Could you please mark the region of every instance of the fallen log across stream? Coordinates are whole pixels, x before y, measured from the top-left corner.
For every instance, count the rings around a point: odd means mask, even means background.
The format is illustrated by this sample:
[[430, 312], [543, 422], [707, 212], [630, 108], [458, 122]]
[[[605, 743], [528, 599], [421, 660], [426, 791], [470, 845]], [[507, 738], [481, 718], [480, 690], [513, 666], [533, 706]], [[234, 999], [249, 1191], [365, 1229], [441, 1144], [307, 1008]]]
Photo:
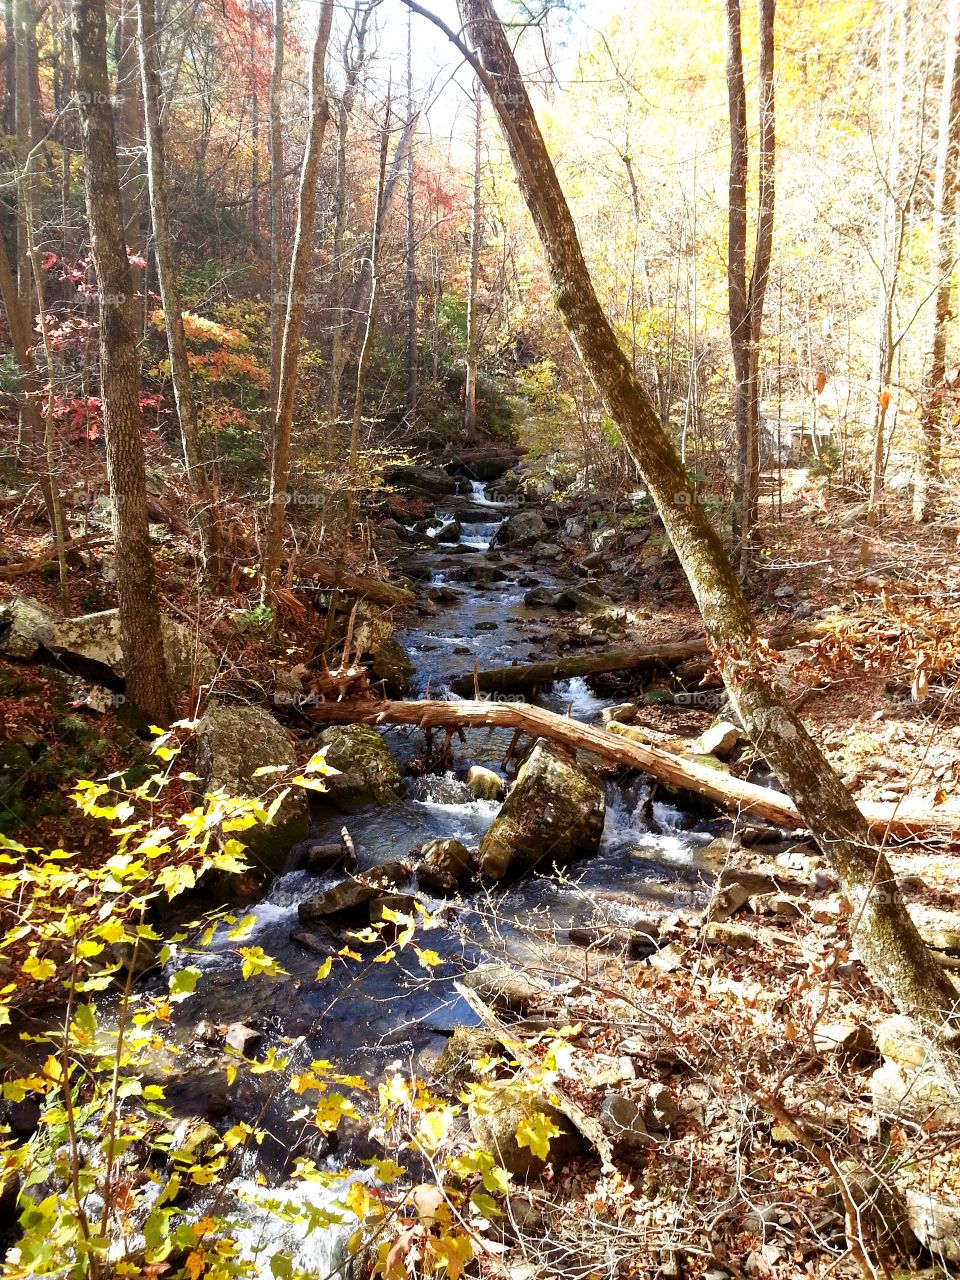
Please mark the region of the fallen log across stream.
[[[468, 698], [476, 689], [484, 693], [500, 693], [532, 688], [574, 677], [659, 666], [670, 667], [692, 659], [711, 656], [705, 637], [698, 637], [691, 640], [644, 646], [609, 649], [597, 654], [581, 654], [545, 661], [484, 670], [455, 678], [451, 683], [452, 691]], [[812, 626], [770, 637], [767, 642], [770, 649], [781, 650], [825, 635], [830, 628], [823, 626]]]
[[[798, 829], [805, 825], [795, 805], [785, 794], [749, 782], [654, 746], [626, 739], [599, 726], [585, 724], [528, 704], [475, 701], [429, 701], [323, 702], [309, 709], [310, 719], [324, 723], [410, 724], [425, 729], [503, 728], [550, 740], [568, 749], [590, 753], [604, 761], [648, 774], [671, 787], [700, 796], [729, 811], [748, 814], [787, 829]], [[862, 803], [859, 807], [877, 836], [936, 838], [945, 842], [960, 835], [960, 809], [905, 803], [896, 804]]]

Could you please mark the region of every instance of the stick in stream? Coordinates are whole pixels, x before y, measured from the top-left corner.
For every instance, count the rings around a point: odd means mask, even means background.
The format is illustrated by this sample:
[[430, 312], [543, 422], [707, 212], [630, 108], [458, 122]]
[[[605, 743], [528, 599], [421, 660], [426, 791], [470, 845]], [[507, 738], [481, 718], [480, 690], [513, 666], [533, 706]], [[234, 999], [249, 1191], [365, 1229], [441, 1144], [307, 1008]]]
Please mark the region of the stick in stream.
[[[429, 701], [325, 702], [310, 709], [310, 719], [325, 723], [409, 724], [426, 730], [494, 727], [507, 728], [549, 740], [569, 749], [587, 752], [609, 762], [651, 775], [672, 787], [697, 795], [735, 813], [744, 812], [792, 831], [805, 825], [793, 802], [780, 792], [745, 781], [653, 745], [637, 743], [599, 726], [584, 724], [528, 704], [475, 701]], [[859, 807], [877, 835], [933, 837], [948, 840], [960, 832], [960, 811], [944, 806], [862, 803]]]

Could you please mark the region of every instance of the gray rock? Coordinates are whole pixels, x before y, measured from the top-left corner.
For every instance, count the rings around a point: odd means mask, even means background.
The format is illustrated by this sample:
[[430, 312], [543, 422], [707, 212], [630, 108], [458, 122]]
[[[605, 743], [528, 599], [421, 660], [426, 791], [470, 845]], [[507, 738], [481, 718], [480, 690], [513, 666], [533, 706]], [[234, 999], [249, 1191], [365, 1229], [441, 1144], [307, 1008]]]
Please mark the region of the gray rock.
[[928, 1131], [960, 1127], [960, 1106], [945, 1083], [933, 1074], [902, 1069], [888, 1062], [877, 1069], [870, 1078], [874, 1110], [881, 1118], [921, 1125]]
[[543, 542], [536, 543], [532, 549], [531, 553], [534, 558], [539, 559], [554, 560], [559, 559], [562, 554], [562, 549], [557, 543]]
[[679, 1122], [681, 1114], [678, 1104], [667, 1086], [661, 1083], [653, 1083], [648, 1087], [644, 1108], [644, 1118], [647, 1128], [656, 1131], [670, 1130]]
[[229, 1025], [226, 1030], [224, 1041], [225, 1045], [245, 1057], [251, 1049], [263, 1038], [261, 1033], [242, 1023], [238, 1022]]
[[546, 990], [543, 985], [525, 973], [500, 964], [491, 963], [478, 966], [465, 974], [461, 980], [463, 986], [476, 992], [481, 999], [497, 1011], [526, 1014], [535, 998]]
[[599, 550], [596, 550], [583, 557], [580, 563], [584, 568], [590, 571], [598, 570], [603, 567], [604, 559], [603, 553]]
[[609, 602], [580, 589], [570, 588], [561, 592], [557, 598], [556, 603], [557, 607], [563, 610], [573, 611], [585, 616], [594, 616], [608, 614], [613, 607]]
[[29, 661], [35, 658], [41, 648], [46, 646], [54, 633], [58, 623], [56, 615], [37, 600], [27, 597], [14, 597], [7, 602], [0, 604], [0, 652], [9, 657]]
[[442, 469], [406, 464], [390, 465], [384, 469], [384, 479], [390, 484], [402, 489], [433, 496], [452, 494], [456, 492], [457, 486], [455, 479]]
[[387, 692], [396, 696], [401, 696], [407, 691], [410, 682], [416, 673], [416, 668], [409, 654], [397, 640], [391, 636], [380, 643], [373, 655], [371, 669], [376, 680], [384, 682]]
[[[72, 658], [107, 669], [120, 679], [126, 675], [122, 650], [118, 609], [113, 609], [65, 620], [56, 626], [45, 642], [46, 647], [64, 660], [65, 665], [70, 666]], [[161, 626], [164, 653], [171, 689], [175, 692], [192, 689], [199, 684], [210, 684], [216, 672], [217, 664], [213, 655], [191, 629], [162, 615]]]
[[960, 1264], [960, 1208], [955, 1199], [948, 1199], [944, 1196], [936, 1196], [925, 1189], [916, 1189], [901, 1184], [907, 1222], [914, 1235], [937, 1261]]
[[643, 1108], [632, 1099], [622, 1094], [611, 1092], [604, 1095], [600, 1112], [600, 1124], [611, 1140], [615, 1154], [620, 1158], [628, 1161], [645, 1153], [655, 1142], [646, 1128]]
[[531, 589], [525, 594], [523, 603], [526, 607], [533, 608], [551, 607], [555, 606], [558, 593], [546, 587], [539, 586]]
[[497, 817], [481, 841], [478, 858], [479, 869], [483, 875], [499, 880], [508, 874], [523, 873], [539, 865], [545, 872], [551, 866], [594, 854], [598, 851], [604, 823], [605, 793], [599, 777], [591, 768], [578, 764], [575, 758], [543, 740], [538, 740], [520, 768], [516, 781]]
[[[258, 707], [211, 703], [196, 730], [197, 768], [205, 794], [221, 788], [229, 796], [266, 797], [268, 805], [271, 776], [254, 777], [257, 768], [268, 765], [294, 766], [297, 762], [295, 746], [291, 737], [266, 711]], [[273, 875], [284, 871], [287, 854], [293, 845], [306, 837], [308, 829], [308, 804], [306, 791], [298, 787], [292, 787], [270, 825], [258, 824], [237, 835], [247, 847], [251, 858]]]
[[921, 1068], [926, 1064], [928, 1051], [924, 1037], [916, 1023], [906, 1015], [896, 1014], [883, 1020], [877, 1028], [875, 1034], [876, 1047], [885, 1060], [897, 1066], [910, 1069]]
[[[471, 1130], [480, 1147], [492, 1153], [500, 1165], [519, 1178], [537, 1175], [549, 1164], [555, 1171], [582, 1154], [582, 1141], [568, 1119], [543, 1097], [532, 1096], [510, 1081], [494, 1085], [491, 1096], [470, 1105], [468, 1114]], [[547, 1160], [539, 1159], [528, 1146], [520, 1145], [517, 1138], [517, 1129], [524, 1120], [533, 1120], [537, 1113], [544, 1113], [561, 1131], [551, 1138]]]
[[467, 775], [466, 783], [473, 797], [479, 799], [498, 801], [503, 799], [506, 791], [506, 784], [504, 779], [492, 770], [476, 765], [470, 768]]
[[332, 726], [320, 735], [319, 744], [328, 747], [325, 759], [339, 774], [324, 779], [331, 799], [343, 812], [353, 812], [370, 803], [396, 803], [402, 795], [404, 787], [399, 768], [376, 729], [363, 725]]
[[457, 520], [451, 520], [442, 526], [434, 536], [437, 542], [442, 543], [459, 543], [462, 532], [461, 523]]
[[741, 732], [736, 726], [726, 721], [719, 721], [704, 732], [688, 748], [690, 754], [699, 755], [713, 755], [722, 760], [727, 759], [741, 740]]
[[629, 723], [635, 718], [639, 711], [639, 705], [635, 702], [626, 702], [601, 710], [601, 722], [607, 724], [612, 722], [623, 723]]
[[521, 510], [512, 514], [500, 529], [497, 538], [498, 542], [508, 544], [527, 542], [533, 543], [543, 538], [547, 531], [547, 525], [540, 513], [535, 510]]
[[410, 873], [404, 863], [386, 863], [358, 877], [345, 880], [330, 889], [311, 896], [298, 905], [298, 914], [301, 920], [308, 923], [350, 914], [368, 906], [370, 902], [383, 896], [385, 890], [403, 883]]
[[436, 839], [426, 843], [422, 848], [422, 861], [417, 869], [418, 884], [428, 892], [444, 895], [454, 894], [469, 881], [473, 873], [473, 865], [470, 851], [457, 839]]
[[458, 805], [470, 803], [474, 798], [468, 784], [448, 775], [426, 774], [410, 780], [408, 787], [408, 798], [418, 802], [442, 805]]
[[876, 1052], [875, 1042], [870, 1029], [862, 1024], [847, 1020], [822, 1023], [817, 1027], [814, 1036], [814, 1047], [817, 1054], [822, 1057], [837, 1057], [843, 1059], [852, 1059], [868, 1056]]

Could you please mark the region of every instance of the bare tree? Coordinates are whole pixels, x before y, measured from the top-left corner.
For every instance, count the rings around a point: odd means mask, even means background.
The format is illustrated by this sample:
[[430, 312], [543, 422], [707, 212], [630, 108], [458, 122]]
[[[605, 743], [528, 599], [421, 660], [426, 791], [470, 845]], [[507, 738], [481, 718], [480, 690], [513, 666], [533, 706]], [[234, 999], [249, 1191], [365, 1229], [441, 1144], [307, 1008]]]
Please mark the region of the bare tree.
[[947, 329], [951, 314], [952, 275], [956, 264], [958, 160], [960, 156], [960, 58], [957, 51], [960, 34], [960, 0], [949, 0], [934, 187], [931, 259], [936, 286], [928, 302], [927, 354], [921, 408], [921, 442], [914, 485], [914, 518], [920, 522], [930, 517], [935, 505], [933, 489], [940, 479]]
[[157, 724], [169, 719], [170, 703], [148, 522], [144, 456], [140, 431], [139, 374], [136, 333], [132, 325], [132, 282], [125, 241], [111, 95], [106, 62], [106, 20], [104, 0], [74, 0], [72, 32], [79, 97], [87, 215], [91, 233], [90, 249], [98, 285], [100, 309], [100, 374], [108, 476], [112, 501], [121, 643], [125, 664], [127, 689], [132, 702]]
[[851, 936], [865, 965], [900, 1008], [909, 1011], [944, 1052], [944, 1063], [956, 1088], [960, 1086], [956, 989], [924, 944], [904, 904], [884, 852], [873, 840], [868, 824], [780, 689], [742, 590], [722, 544], [625, 353], [620, 347], [591, 282], [574, 222], [543, 139], [513, 52], [490, 0], [457, 0], [463, 28], [478, 57], [456, 34], [414, 0], [404, 2], [440, 26], [472, 64], [495, 109], [507, 141], [517, 178], [543, 247], [558, 307], [584, 364], [644, 478], [689, 581], [731, 700], [754, 744], [771, 765], [839, 877], [853, 909]]
[[196, 501], [196, 520], [200, 535], [202, 557], [207, 571], [216, 580], [222, 573], [219, 531], [201, 441], [190, 370], [169, 220], [164, 139], [160, 113], [161, 83], [157, 37], [155, 0], [138, 0], [138, 39], [145, 122], [147, 167], [156, 258], [175, 400], [180, 426], [188, 486]]
[[740, 0], [726, 0], [727, 30], [727, 78], [730, 125], [728, 276], [729, 321], [736, 382], [735, 416], [738, 452], [736, 493], [741, 573], [749, 569], [751, 539], [757, 517], [759, 490], [759, 350], [765, 294], [771, 259], [775, 197], [774, 0], [758, 0], [760, 47], [760, 75], [759, 193], [755, 246], [752, 269], [748, 286], [746, 262], [748, 146], [747, 112], [741, 34]]
[[271, 598], [277, 584], [282, 555], [289, 470], [290, 442], [298, 374], [305, 290], [310, 264], [315, 217], [317, 181], [324, 136], [330, 113], [324, 76], [326, 54], [332, 22], [333, 0], [324, 0], [319, 17], [310, 70], [308, 113], [309, 127], [300, 180], [299, 199], [280, 361], [267, 525], [267, 539], [262, 568], [262, 588], [265, 598]]
[[283, 76], [285, 29], [284, 0], [274, 0], [273, 43], [273, 57], [269, 96], [270, 216], [270, 374], [271, 416], [276, 417], [280, 372], [280, 359], [283, 319], [283, 276], [284, 242], [283, 191], [284, 155], [281, 103]]
[[477, 411], [476, 392], [479, 334], [477, 303], [481, 225], [481, 165], [482, 143], [482, 95], [480, 82], [476, 81], [474, 87], [474, 127], [473, 172], [471, 202], [471, 217], [467, 301], [467, 335], [466, 372], [464, 392], [464, 424], [467, 441], [475, 438], [477, 431]]

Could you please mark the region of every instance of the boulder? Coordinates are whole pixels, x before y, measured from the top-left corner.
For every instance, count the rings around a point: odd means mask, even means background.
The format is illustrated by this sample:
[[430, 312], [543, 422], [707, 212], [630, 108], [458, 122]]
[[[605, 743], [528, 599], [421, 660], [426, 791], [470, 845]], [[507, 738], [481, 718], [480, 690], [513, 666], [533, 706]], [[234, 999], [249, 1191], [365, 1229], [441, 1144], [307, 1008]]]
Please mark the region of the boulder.
[[906, 1015], [896, 1014], [883, 1020], [877, 1028], [875, 1034], [876, 1047], [884, 1059], [896, 1066], [911, 1069], [924, 1067], [927, 1057], [927, 1048], [922, 1034], [916, 1023]]
[[604, 1095], [600, 1112], [600, 1124], [611, 1140], [615, 1155], [629, 1162], [633, 1158], [642, 1157], [655, 1142], [646, 1128], [643, 1108], [636, 1102], [625, 1095], [611, 1092]]
[[734, 725], [727, 721], [719, 721], [708, 729], [689, 745], [688, 752], [693, 755], [712, 755], [722, 760], [727, 759], [740, 741], [742, 736], [741, 731]]
[[442, 526], [434, 536], [437, 542], [442, 543], [459, 543], [462, 532], [461, 523], [457, 520], [451, 520]]
[[532, 608], [538, 608], [555, 607], [558, 593], [546, 587], [538, 586], [532, 588], [525, 593], [523, 602], [525, 607]]
[[458, 580], [471, 583], [477, 586], [483, 586], [506, 581], [508, 576], [503, 570], [492, 564], [470, 564], [459, 570], [456, 575]]
[[346, 879], [330, 889], [311, 896], [298, 905], [298, 917], [305, 922], [319, 921], [356, 912], [384, 895], [384, 891], [403, 883], [410, 872], [404, 863], [387, 863], [377, 867], [357, 878]]
[[352, 813], [370, 803], [396, 803], [401, 797], [404, 787], [399, 768], [378, 732], [370, 726], [359, 725], [331, 726], [320, 735], [318, 745], [327, 746], [326, 761], [339, 773], [325, 779], [330, 799], [343, 811]]
[[459, 805], [471, 803], [474, 798], [467, 783], [461, 781], [448, 774], [425, 774], [411, 780], [408, 786], [408, 797], [416, 802], [443, 805]]
[[543, 539], [548, 530], [548, 526], [538, 511], [529, 509], [516, 511], [507, 519], [498, 532], [496, 540], [499, 543], [510, 544], [527, 543], [532, 544]]
[[[481, 1148], [492, 1153], [500, 1165], [519, 1178], [537, 1175], [549, 1164], [556, 1171], [583, 1153], [582, 1141], [568, 1119], [542, 1096], [531, 1095], [513, 1082], [503, 1082], [494, 1085], [488, 1095], [471, 1103], [468, 1114], [472, 1134]], [[549, 1151], [545, 1160], [536, 1155], [530, 1148], [518, 1141], [517, 1130], [524, 1122], [534, 1123], [539, 1112], [561, 1131], [550, 1139]]]
[[602, 782], [592, 768], [577, 763], [575, 757], [541, 739], [536, 742], [520, 769], [515, 783], [495, 820], [481, 841], [477, 863], [482, 874], [496, 880], [530, 870], [539, 865], [546, 871], [552, 865], [595, 854], [599, 848], [605, 818], [605, 795]]
[[458, 839], [434, 839], [422, 846], [422, 860], [417, 869], [418, 884], [426, 891], [444, 896], [456, 893], [472, 876], [473, 864], [470, 852]]
[[536, 559], [555, 560], [560, 558], [562, 554], [562, 548], [558, 543], [539, 541], [532, 546], [531, 555]]
[[607, 724], [614, 722], [627, 724], [635, 718], [639, 711], [639, 705], [634, 702], [628, 702], [601, 709], [601, 722]]
[[559, 609], [576, 612], [582, 615], [589, 616], [603, 615], [609, 613], [613, 607], [609, 602], [580, 589], [570, 587], [559, 594], [556, 601], [556, 605]]
[[481, 965], [466, 973], [461, 980], [462, 985], [475, 992], [486, 1003], [499, 1012], [510, 1012], [523, 1015], [527, 1013], [533, 1000], [545, 990], [543, 985], [525, 973], [497, 963]]
[[468, 772], [466, 782], [473, 798], [496, 801], [502, 800], [506, 791], [506, 784], [503, 778], [492, 770], [481, 766], [473, 765]]
[[456, 493], [457, 481], [444, 470], [422, 466], [402, 464], [387, 466], [383, 474], [386, 482], [398, 488], [431, 496], [446, 495]]
[[[125, 675], [124, 657], [122, 652], [118, 609], [113, 609], [65, 620], [57, 625], [44, 643], [49, 650], [60, 657], [68, 668], [77, 667], [77, 674], [96, 676], [100, 668], [121, 680]], [[197, 637], [192, 629], [161, 615], [161, 628], [164, 652], [171, 689], [175, 692], [193, 689], [197, 684], [210, 684], [216, 672], [217, 664], [212, 653]]]
[[52, 611], [35, 599], [27, 597], [14, 597], [7, 602], [0, 604], [0, 652], [9, 657], [29, 661], [36, 657], [42, 647], [46, 647], [57, 626], [58, 620]]
[[406, 692], [410, 682], [416, 673], [415, 665], [406, 650], [396, 639], [391, 636], [380, 643], [373, 655], [371, 666], [372, 672], [377, 681], [383, 681], [389, 694], [400, 697]]
[[923, 1187], [919, 1188], [901, 1186], [907, 1223], [915, 1236], [934, 1258], [942, 1263], [960, 1264], [960, 1205], [949, 1187], [945, 1187], [941, 1194], [937, 1195]]
[[814, 1051], [821, 1057], [836, 1057], [846, 1061], [875, 1054], [875, 1045], [873, 1036], [869, 1028], [861, 1024], [848, 1019], [834, 1022], [822, 1023], [817, 1027], [814, 1036]]
[[[211, 703], [196, 731], [196, 764], [205, 794], [221, 788], [229, 796], [260, 797], [269, 791], [271, 776], [255, 777], [256, 769], [268, 765], [295, 766], [297, 760], [293, 739], [268, 712], [259, 707]], [[292, 786], [270, 825], [258, 824], [238, 834], [252, 858], [272, 875], [283, 872], [290, 847], [306, 837], [308, 829], [308, 804], [306, 790]]]
[[229, 1025], [226, 1030], [224, 1041], [226, 1046], [242, 1056], [246, 1056], [251, 1049], [263, 1038], [261, 1033], [243, 1023], [238, 1022]]
[[479, 1060], [502, 1056], [503, 1046], [496, 1036], [482, 1027], [460, 1027], [456, 1028], [439, 1056], [433, 1073], [436, 1080], [448, 1088], [454, 1088], [473, 1081], [478, 1081], [484, 1078], [473, 1064]]
[[945, 1083], [932, 1074], [901, 1069], [889, 1062], [876, 1069], [871, 1078], [871, 1090], [875, 1112], [883, 1119], [922, 1125], [927, 1132], [939, 1129], [960, 1127], [960, 1106]]
[[681, 1116], [680, 1109], [672, 1093], [666, 1085], [658, 1082], [651, 1084], [648, 1088], [644, 1105], [644, 1121], [648, 1129], [659, 1131], [669, 1130], [679, 1123]]

